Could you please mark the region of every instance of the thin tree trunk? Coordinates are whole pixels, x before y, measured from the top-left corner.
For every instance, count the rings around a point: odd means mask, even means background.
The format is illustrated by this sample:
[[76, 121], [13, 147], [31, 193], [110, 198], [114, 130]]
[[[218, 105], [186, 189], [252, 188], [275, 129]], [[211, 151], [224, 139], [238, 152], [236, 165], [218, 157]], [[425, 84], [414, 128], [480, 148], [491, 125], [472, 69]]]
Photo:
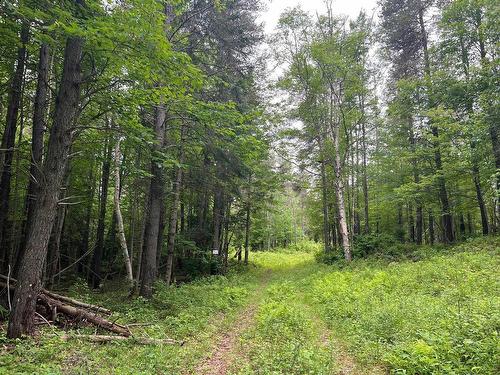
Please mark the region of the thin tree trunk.
[[[89, 182], [86, 211], [85, 216], [85, 221], [82, 232], [81, 237], [81, 243], [78, 257], [79, 259], [86, 254], [89, 250], [90, 234], [90, 230], [92, 218], [92, 214], [94, 191], [95, 187], [94, 170], [94, 163], [92, 163], [89, 173], [88, 180]], [[76, 268], [77, 273], [83, 273], [83, 259], [77, 263]]]
[[133, 277], [132, 266], [127, 246], [127, 243], [125, 235], [124, 226], [120, 203], [120, 168], [121, 158], [120, 143], [120, 139], [118, 139], [115, 146], [114, 159], [115, 157], [115, 185], [114, 198], [115, 212], [117, 224], [117, 229], [119, 240], [123, 255], [127, 274], [127, 281], [132, 285], [134, 281]]
[[173, 188], [173, 198], [170, 217], [167, 252], [166, 280], [167, 285], [170, 285], [172, 280], [176, 232], [178, 219], [178, 214], [180, 199], [180, 194], [182, 187], [183, 172], [182, 165], [184, 162], [184, 148], [186, 125], [181, 125], [181, 134], [179, 154], [179, 166], [177, 167], [174, 185]]
[[216, 187], [214, 193], [213, 219], [213, 229], [212, 250], [214, 255], [220, 255], [220, 238], [222, 203], [222, 197], [223, 193], [222, 193], [220, 185], [216, 182]]
[[99, 287], [102, 279], [102, 274], [101, 265], [104, 252], [104, 247], [105, 223], [109, 181], [110, 173], [112, 148], [111, 144], [111, 140], [107, 138], [104, 151], [105, 153], [102, 167], [101, 188], [99, 206], [99, 212], [95, 247], [91, 263], [89, 279], [89, 286], [95, 289]]
[[250, 197], [248, 197], [248, 200], [246, 205], [246, 209], [245, 230], [245, 238], [244, 259], [244, 264], [248, 265], [249, 257], [249, 241], [250, 231], [251, 221], [251, 217], [250, 212], [251, 214], [251, 208]]
[[42, 286], [41, 279], [43, 266], [47, 253], [47, 248], [58, 205], [59, 192], [63, 182], [67, 162], [72, 142], [71, 128], [76, 120], [80, 98], [81, 70], [80, 62], [82, 55], [83, 39], [79, 37], [68, 37], [64, 55], [63, 72], [56, 104], [54, 120], [51, 130], [46, 159], [43, 165], [43, 173], [39, 188], [37, 200], [34, 207], [32, 225], [28, 228], [25, 253], [20, 265], [17, 287], [14, 294], [13, 307], [10, 317], [7, 334], [9, 338], [17, 338], [26, 333], [32, 333], [33, 327], [36, 302]]
[[226, 211], [224, 219], [224, 234], [225, 232], [224, 240], [222, 248], [223, 253], [224, 269], [224, 273], [226, 272], [228, 265], [228, 257], [229, 245], [231, 241], [232, 233], [230, 237], [229, 228], [231, 209], [232, 200], [233, 199], [229, 198], [226, 207]]
[[368, 188], [367, 165], [367, 156], [366, 133], [366, 126], [363, 120], [362, 127], [362, 153], [363, 175], [363, 190], [364, 206], [365, 234], [370, 234], [369, 211], [369, 195]]
[[431, 247], [433, 244], [434, 246], [435, 238], [434, 221], [434, 217], [432, 211], [429, 211], [429, 218], [428, 216], [429, 224], [429, 239]]
[[16, 131], [20, 102], [21, 102], [23, 79], [25, 69], [27, 54], [26, 44], [28, 43], [29, 35], [29, 24], [23, 23], [21, 29], [20, 37], [21, 45], [18, 50], [17, 59], [17, 65], [13, 76], [9, 94], [5, 128], [2, 138], [0, 156], [0, 165], [2, 172], [0, 178], [0, 249], [1, 253], [0, 260], [2, 263], [0, 269], [3, 271], [7, 269], [7, 263], [10, 259], [9, 250], [6, 239], [7, 233], [7, 225], [9, 210], [10, 193], [12, 173], [12, 165], [16, 135]]
[[330, 230], [328, 206], [327, 193], [327, 187], [325, 162], [323, 158], [321, 161], [321, 167], [322, 189], [322, 194], [323, 216], [323, 229], [324, 249], [325, 253], [330, 251], [331, 238], [330, 240]]

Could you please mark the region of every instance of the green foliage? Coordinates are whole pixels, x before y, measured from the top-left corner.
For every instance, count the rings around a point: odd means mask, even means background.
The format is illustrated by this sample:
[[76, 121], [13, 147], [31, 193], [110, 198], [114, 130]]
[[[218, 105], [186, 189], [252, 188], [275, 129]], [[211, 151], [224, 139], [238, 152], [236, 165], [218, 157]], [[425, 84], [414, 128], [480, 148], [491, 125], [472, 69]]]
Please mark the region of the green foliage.
[[312, 279], [312, 286], [308, 292], [321, 308], [325, 318], [333, 329], [350, 344], [353, 351], [365, 362], [384, 360], [394, 374], [494, 374], [498, 365], [498, 338], [496, 332], [500, 318], [500, 299], [490, 290], [497, 280], [499, 238], [493, 239], [472, 241], [442, 255], [435, 251], [421, 262], [382, 263], [378, 260], [358, 261], [350, 266], [326, 273], [322, 276]]

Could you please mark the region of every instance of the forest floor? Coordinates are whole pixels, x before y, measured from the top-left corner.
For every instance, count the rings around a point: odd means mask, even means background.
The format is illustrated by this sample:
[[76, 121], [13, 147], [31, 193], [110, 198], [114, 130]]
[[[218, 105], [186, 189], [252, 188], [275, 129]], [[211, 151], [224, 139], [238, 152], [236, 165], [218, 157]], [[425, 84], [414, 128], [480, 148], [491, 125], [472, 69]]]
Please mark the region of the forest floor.
[[[445, 252], [423, 251], [404, 261], [398, 261], [382, 257], [355, 261], [352, 265], [338, 264], [329, 266], [316, 263], [313, 254], [282, 252], [252, 254], [254, 262], [247, 268], [237, 265], [228, 277], [216, 276], [171, 289], [159, 284], [153, 300], [127, 299], [126, 290], [111, 289], [100, 293], [90, 292], [81, 281], [66, 293], [90, 302], [99, 303], [114, 310], [113, 318], [122, 324], [150, 323], [132, 328], [135, 335], [156, 338], [172, 338], [185, 341], [185, 345], [156, 345], [144, 346], [127, 343], [94, 344], [76, 340], [65, 342], [52, 334], [60, 329], [44, 327], [37, 338], [12, 342], [0, 335], [0, 374], [202, 374], [206, 375], [285, 374], [337, 374], [350, 375], [395, 373], [416, 374], [495, 374], [499, 367], [498, 327], [500, 321], [499, 268], [499, 238], [468, 242]], [[94, 333], [90, 328], [79, 328], [77, 333]]]

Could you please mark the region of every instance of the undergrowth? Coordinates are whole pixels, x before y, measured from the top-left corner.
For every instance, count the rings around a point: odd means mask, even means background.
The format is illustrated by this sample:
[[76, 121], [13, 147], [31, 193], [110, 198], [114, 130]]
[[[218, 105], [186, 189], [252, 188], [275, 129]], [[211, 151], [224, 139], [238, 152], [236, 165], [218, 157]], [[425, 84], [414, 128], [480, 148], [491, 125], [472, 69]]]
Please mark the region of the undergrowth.
[[[159, 281], [153, 300], [129, 298], [126, 290], [116, 286], [98, 293], [88, 290], [83, 282], [74, 284], [67, 294], [87, 302], [104, 305], [114, 311], [112, 319], [120, 323], [151, 323], [133, 329], [135, 335], [157, 338], [169, 337], [187, 342], [184, 346], [143, 346], [125, 343], [99, 345], [76, 340], [65, 342], [56, 336], [62, 332], [56, 327], [43, 327], [38, 338], [13, 341], [5, 339], [4, 332], [0, 337], [0, 374], [111, 374], [194, 374], [196, 367], [217, 345], [222, 334], [231, 330], [249, 304], [255, 304], [256, 313], [235, 349], [238, 357], [230, 368], [237, 374], [335, 374], [343, 370], [335, 360], [333, 344], [340, 343], [343, 357], [358, 364], [362, 374], [369, 374], [374, 367], [394, 374], [423, 375], [432, 374], [479, 375], [498, 374], [500, 357], [498, 332], [500, 327], [499, 260], [500, 239], [492, 238], [472, 240], [453, 248], [428, 247], [370, 250], [366, 259], [357, 259], [350, 264], [340, 260], [328, 265], [315, 263], [313, 254], [322, 246], [316, 244], [280, 251], [251, 253], [251, 265], [233, 267], [230, 275], [205, 278], [177, 287], [167, 287]], [[325, 324], [332, 336], [331, 345], [324, 345]], [[94, 333], [94, 329], [81, 327], [75, 333]]]

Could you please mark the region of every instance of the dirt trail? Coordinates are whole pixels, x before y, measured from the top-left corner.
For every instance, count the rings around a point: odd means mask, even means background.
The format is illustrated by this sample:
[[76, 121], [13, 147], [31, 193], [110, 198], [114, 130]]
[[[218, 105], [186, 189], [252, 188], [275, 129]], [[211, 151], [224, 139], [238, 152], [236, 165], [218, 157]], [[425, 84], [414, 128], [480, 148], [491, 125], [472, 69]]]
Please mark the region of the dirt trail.
[[243, 311], [239, 313], [240, 318], [235, 323], [228, 332], [224, 332], [213, 348], [212, 352], [196, 367], [195, 374], [200, 375], [226, 375], [231, 366], [235, 354], [235, 350], [238, 346], [238, 341], [241, 334], [251, 327], [258, 309], [259, 304], [262, 299], [271, 275], [270, 269], [264, 274], [256, 294], [254, 295], [249, 304]]

